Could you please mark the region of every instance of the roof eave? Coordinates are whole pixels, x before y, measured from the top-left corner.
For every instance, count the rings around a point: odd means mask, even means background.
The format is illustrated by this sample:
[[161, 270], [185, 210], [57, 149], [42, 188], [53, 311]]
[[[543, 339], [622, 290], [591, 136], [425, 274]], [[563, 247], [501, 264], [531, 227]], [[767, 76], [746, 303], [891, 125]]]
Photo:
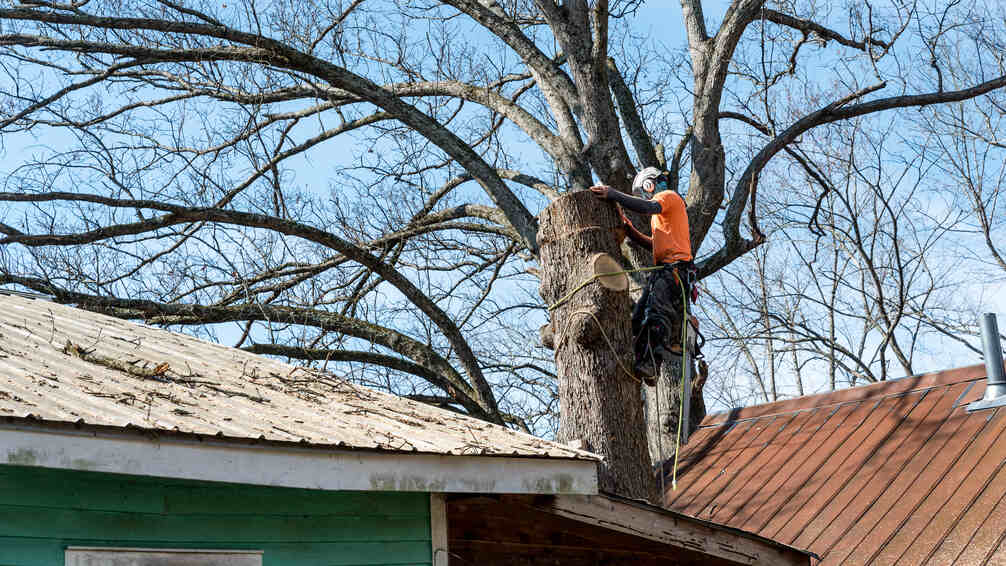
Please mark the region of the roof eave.
[[745, 531], [655, 506], [643, 501], [629, 499], [616, 495], [603, 492], [594, 497], [584, 497], [573, 495], [563, 495], [538, 505], [560, 516], [622, 532], [672, 546], [686, 548], [733, 563], [755, 565], [809, 565], [812, 558], [818, 558], [814, 553]]
[[582, 459], [510, 456], [460, 455], [373, 451], [193, 435], [133, 428], [103, 427], [7, 417], [0, 424], [0, 465], [15, 465], [160, 477], [339, 491], [397, 491], [463, 493], [562, 494], [597, 494], [597, 461]]

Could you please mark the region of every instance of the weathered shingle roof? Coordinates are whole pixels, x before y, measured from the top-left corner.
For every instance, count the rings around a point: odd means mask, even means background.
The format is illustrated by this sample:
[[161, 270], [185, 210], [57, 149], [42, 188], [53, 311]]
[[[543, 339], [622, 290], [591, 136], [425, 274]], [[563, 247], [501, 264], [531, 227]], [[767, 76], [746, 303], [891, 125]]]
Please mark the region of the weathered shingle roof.
[[820, 564], [930, 565], [1006, 563], [1006, 408], [967, 412], [966, 404], [982, 397], [986, 384], [983, 365], [964, 368], [742, 409], [708, 416], [686, 446], [680, 467], [678, 489], [666, 491], [666, 502], [675, 510], [811, 550], [822, 557]]
[[492, 455], [597, 460], [595, 455], [409, 400], [348, 383], [331, 376], [183, 335], [41, 300], [0, 294], [0, 418], [81, 423], [87, 426], [128, 427], [178, 433], [382, 451], [461, 455]]

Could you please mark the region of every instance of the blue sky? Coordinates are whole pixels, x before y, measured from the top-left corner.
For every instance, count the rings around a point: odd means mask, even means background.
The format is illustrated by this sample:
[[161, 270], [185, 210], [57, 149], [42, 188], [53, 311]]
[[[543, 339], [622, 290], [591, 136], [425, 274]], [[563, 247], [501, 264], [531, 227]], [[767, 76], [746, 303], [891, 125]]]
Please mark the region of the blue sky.
[[[286, 180], [292, 184], [320, 194], [327, 194], [330, 187], [335, 187], [335, 193], [339, 192], [340, 177], [336, 174], [335, 159], [330, 160], [327, 156], [347, 155], [360, 148], [352, 135], [327, 142], [321, 149], [293, 158], [285, 163], [291, 172]], [[680, 8], [677, 2], [651, 1], [643, 4], [631, 23], [634, 32], [648, 36], [653, 40], [662, 43], [668, 50], [680, 50], [685, 44]], [[4, 164], [0, 168], [8, 172], [22, 162], [32, 157], [46, 154], [51, 150], [71, 145], [74, 140], [66, 134], [40, 129], [30, 134], [5, 134], [2, 139]], [[1006, 287], [1001, 279], [976, 277], [972, 283], [961, 289], [961, 293], [975, 299], [985, 310], [1006, 312]], [[944, 347], [942, 339], [934, 337], [934, 342], [939, 343], [919, 366], [929, 369], [941, 369], [975, 362], [974, 356], [948, 342]], [[705, 13], [711, 32], [727, 6], [727, 2], [706, 2]], [[231, 325], [219, 333], [224, 342], [233, 342], [238, 334]], [[482, 199], [475, 185], [460, 192], [461, 196]], [[539, 159], [530, 147], [524, 159]], [[980, 245], [971, 243], [965, 238], [963, 245], [975, 245], [976, 253], [981, 253]], [[703, 251], [708, 252], [712, 246], [707, 246]], [[17, 188], [8, 186], [7, 191]], [[515, 137], [515, 146], [520, 143]], [[1006, 326], [1006, 320], [1000, 326]]]

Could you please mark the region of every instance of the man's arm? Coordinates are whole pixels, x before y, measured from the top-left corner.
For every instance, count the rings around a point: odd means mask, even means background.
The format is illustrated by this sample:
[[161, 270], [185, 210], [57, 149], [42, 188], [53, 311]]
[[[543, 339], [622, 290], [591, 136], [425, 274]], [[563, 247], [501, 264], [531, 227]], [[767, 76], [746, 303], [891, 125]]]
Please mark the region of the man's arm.
[[634, 197], [625, 193], [615, 190], [605, 185], [596, 185], [589, 188], [598, 198], [605, 200], [612, 200], [619, 204], [625, 208], [641, 214], [650, 215], [658, 214], [662, 212], [662, 207], [658, 202]]
[[630, 220], [625, 215], [621, 208], [619, 206], [619, 213], [623, 223], [626, 228], [626, 233], [633, 242], [645, 249], [652, 251], [652, 238], [637, 230]]
[[[612, 200], [626, 208], [635, 212], [646, 215], [658, 214], [662, 212], [662, 207], [659, 202], [637, 198], [613, 189], [605, 185], [596, 185], [589, 188], [601, 200]], [[619, 207], [619, 213], [623, 223], [627, 229], [627, 234], [633, 242], [647, 249], [652, 250], [652, 238], [637, 230]]]

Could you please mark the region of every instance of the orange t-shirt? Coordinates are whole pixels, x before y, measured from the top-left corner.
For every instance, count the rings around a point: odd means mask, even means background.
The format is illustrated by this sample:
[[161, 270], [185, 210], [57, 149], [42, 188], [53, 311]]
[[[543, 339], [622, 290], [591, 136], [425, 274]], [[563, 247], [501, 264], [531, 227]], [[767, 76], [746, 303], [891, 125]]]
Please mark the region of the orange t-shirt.
[[653, 200], [659, 203], [662, 209], [660, 213], [651, 216], [651, 224], [654, 260], [655, 264], [692, 260], [687, 212], [683, 198], [675, 192], [667, 190], [659, 192], [653, 196]]

